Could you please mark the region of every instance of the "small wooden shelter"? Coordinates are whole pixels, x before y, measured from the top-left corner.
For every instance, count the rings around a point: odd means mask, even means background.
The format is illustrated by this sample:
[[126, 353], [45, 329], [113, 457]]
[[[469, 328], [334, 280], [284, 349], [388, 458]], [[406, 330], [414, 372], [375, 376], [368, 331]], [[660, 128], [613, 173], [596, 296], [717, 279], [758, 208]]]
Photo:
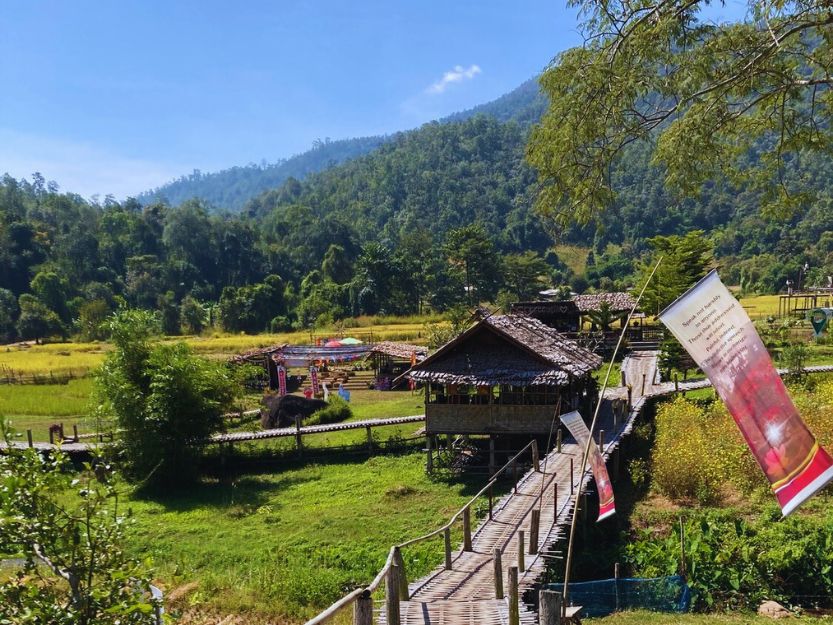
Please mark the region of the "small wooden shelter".
[[426, 434], [547, 434], [552, 428], [556, 409], [560, 406], [560, 413], [592, 405], [597, 396], [597, 386], [590, 373], [603, 362], [600, 357], [536, 319], [518, 314], [486, 317], [407, 372], [408, 377], [425, 386]]
[[390, 390], [395, 387], [394, 382], [413, 365], [424, 360], [428, 352], [427, 347], [397, 342], [383, 341], [372, 345], [370, 356], [374, 372], [374, 389], [379, 390]]
[[511, 308], [511, 313], [532, 317], [561, 332], [581, 332], [582, 324], [591, 313], [600, 311], [604, 303], [608, 305], [611, 314], [621, 322], [627, 317], [633, 307], [635, 300], [632, 295], [626, 292], [607, 292], [601, 293], [575, 295], [570, 300], [520, 302], [513, 304]]

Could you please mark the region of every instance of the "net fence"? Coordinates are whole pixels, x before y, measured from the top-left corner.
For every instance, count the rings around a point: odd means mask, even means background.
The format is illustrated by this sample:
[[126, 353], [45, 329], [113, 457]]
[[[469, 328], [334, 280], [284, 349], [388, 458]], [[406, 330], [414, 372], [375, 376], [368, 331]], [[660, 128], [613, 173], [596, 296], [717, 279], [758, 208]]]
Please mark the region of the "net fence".
[[[691, 592], [681, 575], [655, 578], [623, 578], [570, 583], [569, 604], [583, 606], [582, 615], [590, 617], [602, 617], [620, 610], [641, 609], [662, 612], [688, 612], [691, 600]], [[546, 589], [563, 592], [563, 583], [547, 584]]]

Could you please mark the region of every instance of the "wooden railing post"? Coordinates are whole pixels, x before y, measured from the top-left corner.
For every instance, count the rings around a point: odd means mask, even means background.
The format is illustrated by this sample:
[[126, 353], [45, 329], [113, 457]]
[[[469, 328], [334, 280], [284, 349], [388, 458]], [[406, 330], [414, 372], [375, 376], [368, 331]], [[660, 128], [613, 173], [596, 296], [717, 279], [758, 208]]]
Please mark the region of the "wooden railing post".
[[628, 385], [627, 392], [627, 408], [629, 414], [632, 409], [632, 387]]
[[556, 440], [556, 444], [557, 452], [561, 454], [562, 448], [562, 431], [559, 426], [559, 428], [557, 431]]
[[405, 601], [409, 600], [409, 590], [406, 570], [400, 548], [398, 546], [394, 548], [393, 562], [398, 568], [399, 595], [400, 599]]
[[572, 495], [574, 492], [574, 467], [573, 460], [571, 457], [570, 462], [570, 494]]
[[538, 542], [540, 519], [540, 509], [534, 509], [531, 511], [530, 526], [529, 547], [528, 551], [530, 555], [535, 555], [538, 551]]
[[373, 600], [371, 595], [369, 593], [358, 598], [354, 604], [353, 613], [353, 625], [372, 625], [373, 617]]
[[509, 567], [509, 625], [520, 625], [519, 601], [518, 584], [518, 577], [519, 569], [516, 567]]
[[466, 506], [463, 511], [463, 534], [464, 542], [463, 551], [472, 551], [471, 521], [470, 514], [470, 507]]
[[427, 454], [426, 463], [426, 471], [428, 474], [432, 474], [433, 470], [432, 439], [432, 435], [426, 435], [426, 450]]
[[626, 375], [624, 370], [620, 371], [621, 383], [621, 385], [622, 387], [626, 386]]
[[511, 465], [512, 469], [512, 477], [513, 483], [514, 493], [517, 493], [517, 484], [518, 480], [517, 473], [517, 463], [514, 458]]
[[536, 472], [540, 472], [539, 453], [538, 444], [537, 439], [533, 439], [532, 444], [532, 456], [533, 470]]
[[303, 447], [301, 429], [301, 417], [296, 415], [295, 420], [296, 430], [295, 434], [296, 444], [296, 448], [298, 452], [300, 458], [303, 454]]
[[28, 428], [27, 433], [28, 447], [31, 448], [33, 447], [33, 441], [32, 430]]
[[396, 564], [392, 563], [387, 573], [385, 591], [386, 595], [385, 600], [385, 605], [386, 621], [388, 625], [400, 625], [400, 610], [399, 587], [398, 574], [399, 576], [399, 568]]
[[554, 513], [553, 524], [557, 523], [558, 509], [558, 486], [557, 479], [554, 479], [553, 486], [553, 501]]
[[373, 443], [371, 427], [369, 424], [366, 428], [368, 452], [371, 457], [373, 454]]
[[643, 373], [642, 378], [642, 386], [641, 395], [643, 396], [645, 395], [645, 391], [646, 381], [647, 375]]
[[549, 590], [541, 590], [539, 593], [539, 625], [560, 625], [562, 613], [562, 596], [560, 592]]
[[73, 438], [75, 442], [79, 441], [78, 429], [77, 424], [73, 424]]
[[518, 564], [517, 569], [524, 573], [525, 569], [525, 560], [524, 555], [525, 537], [525, 533], [523, 530], [519, 530], [517, 534], [518, 538], [518, 545], [517, 549], [518, 555]]
[[495, 596], [496, 599], [500, 600], [504, 599], [504, 595], [502, 571], [502, 555], [500, 549], [496, 547], [493, 553], [494, 578]]
[[50, 426], [49, 433], [49, 443], [52, 445], [54, 445], [54, 431]]
[[445, 560], [445, 570], [452, 570], [451, 547], [450, 527], [444, 530], [444, 538]]
[[674, 380], [675, 394], [679, 393], [679, 378], [678, 373], [674, 372]]

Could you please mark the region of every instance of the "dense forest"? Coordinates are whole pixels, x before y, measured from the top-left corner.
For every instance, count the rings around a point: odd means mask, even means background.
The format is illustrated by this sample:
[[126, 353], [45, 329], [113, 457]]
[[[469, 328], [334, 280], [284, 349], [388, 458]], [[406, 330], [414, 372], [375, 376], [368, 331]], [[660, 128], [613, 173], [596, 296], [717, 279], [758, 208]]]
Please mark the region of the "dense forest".
[[[748, 291], [774, 292], [803, 271], [805, 284], [824, 282], [833, 271], [833, 215], [830, 162], [809, 159], [785, 173], [809, 192], [805, 210], [775, 219], [760, 215], [761, 198], [728, 179], [712, 181], [696, 198], [676, 199], [665, 190], [662, 171], [650, 163], [648, 145], [632, 144], [610, 172], [619, 196], [598, 224], [561, 227], [544, 221], [531, 211], [537, 189], [535, 172], [524, 161], [528, 129], [544, 108], [535, 83], [528, 83], [519, 90], [483, 107], [382, 140], [376, 149], [300, 179], [295, 176], [245, 202], [241, 212], [221, 211], [204, 200], [92, 202], [59, 189], [36, 174], [31, 181], [5, 177], [0, 184], [0, 338], [7, 340], [77, 333], [87, 338], [100, 338], [99, 321], [122, 304], [157, 310], [166, 332], [199, 332], [207, 323], [245, 332], [302, 328], [360, 314], [407, 314], [487, 301], [501, 304], [534, 296], [543, 287], [622, 289], [629, 287], [653, 236], [705, 230], [726, 280]], [[573, 273], [552, 242], [572, 244], [586, 251], [586, 269]], [[192, 180], [194, 188], [220, 180], [200, 175]]]

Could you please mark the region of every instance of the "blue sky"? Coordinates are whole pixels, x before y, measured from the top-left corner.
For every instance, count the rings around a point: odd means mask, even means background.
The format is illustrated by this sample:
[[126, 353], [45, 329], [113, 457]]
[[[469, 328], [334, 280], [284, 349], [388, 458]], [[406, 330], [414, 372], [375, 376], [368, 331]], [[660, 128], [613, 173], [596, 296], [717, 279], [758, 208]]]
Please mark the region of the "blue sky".
[[315, 139], [362, 136], [403, 130], [498, 97], [539, 72], [557, 52], [580, 42], [575, 12], [562, 0], [468, 1], [276, 1], [270, 2], [166, 1], [6, 1], [0, 28], [0, 171], [24, 178], [37, 170], [66, 190], [86, 196], [112, 194], [119, 198], [146, 190], [194, 169], [207, 171], [264, 160], [268, 162], [306, 150]]

